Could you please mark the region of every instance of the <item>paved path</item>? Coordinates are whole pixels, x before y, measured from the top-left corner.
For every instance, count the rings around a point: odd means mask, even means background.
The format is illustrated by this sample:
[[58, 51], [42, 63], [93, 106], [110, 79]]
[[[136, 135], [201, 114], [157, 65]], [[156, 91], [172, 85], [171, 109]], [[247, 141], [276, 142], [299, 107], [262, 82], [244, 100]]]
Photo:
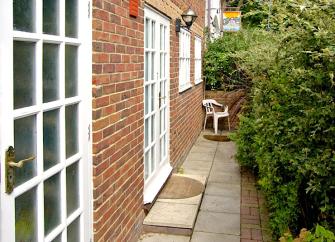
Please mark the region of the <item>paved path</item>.
[[[222, 142], [208, 141], [201, 135], [196, 142], [183, 166], [185, 174], [192, 173], [207, 174], [208, 180], [203, 199], [190, 242], [204, 242], [208, 241], [215, 242], [240, 242], [240, 204], [241, 184], [240, 169], [234, 158], [236, 151], [235, 146], [233, 142]], [[199, 165], [200, 157], [208, 158]]]
[[[248, 177], [242, 181], [244, 185], [242, 189], [242, 201], [241, 198], [241, 177], [240, 168], [234, 158], [236, 152], [236, 148], [234, 142], [223, 142], [209, 141], [202, 136], [205, 134], [214, 134], [211, 130], [202, 133], [191, 150], [186, 160], [180, 169], [180, 173], [206, 176], [208, 179], [201, 206], [196, 221], [192, 237], [162, 234], [147, 234], [142, 237], [141, 242], [237, 242], [244, 241], [253, 242], [262, 241], [261, 227], [256, 228], [253, 224], [256, 220], [260, 223], [261, 219], [258, 213], [254, 212], [259, 208], [254, 204], [249, 205], [255, 200], [253, 194], [257, 194], [253, 181]], [[241, 235], [241, 225], [242, 227], [242, 238]]]
[[268, 212], [265, 204], [265, 200], [260, 190], [256, 190], [256, 181], [253, 174], [248, 170], [242, 168], [241, 174], [242, 178], [241, 185], [241, 197], [242, 195], [241, 204], [241, 242], [271, 242], [272, 240], [270, 231], [267, 226], [268, 224]]

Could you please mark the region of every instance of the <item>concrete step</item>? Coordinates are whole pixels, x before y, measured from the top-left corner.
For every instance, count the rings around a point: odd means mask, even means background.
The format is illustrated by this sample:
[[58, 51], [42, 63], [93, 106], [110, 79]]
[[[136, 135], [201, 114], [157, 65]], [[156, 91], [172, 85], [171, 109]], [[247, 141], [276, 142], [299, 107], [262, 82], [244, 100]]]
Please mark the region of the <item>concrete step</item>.
[[[144, 220], [143, 233], [160, 233], [190, 236], [192, 233], [205, 188], [206, 184], [206, 176], [193, 175], [181, 174], [174, 174], [171, 176], [180, 176], [188, 178], [191, 178], [190, 181], [193, 179], [199, 182], [204, 186], [201, 193], [192, 197], [184, 198], [171, 198], [173, 199], [161, 198], [160, 195]], [[176, 190], [180, 189], [177, 184], [173, 184]]]

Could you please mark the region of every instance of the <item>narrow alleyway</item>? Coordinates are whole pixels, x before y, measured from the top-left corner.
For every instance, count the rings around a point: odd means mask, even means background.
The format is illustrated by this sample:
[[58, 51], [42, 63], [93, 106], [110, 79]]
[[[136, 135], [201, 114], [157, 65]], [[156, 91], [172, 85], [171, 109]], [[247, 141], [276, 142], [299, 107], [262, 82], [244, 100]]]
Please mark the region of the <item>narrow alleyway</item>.
[[[236, 152], [236, 148], [234, 142], [223, 142], [211, 141], [204, 138], [204, 134], [212, 135], [214, 133], [210, 130], [202, 133], [191, 150], [186, 160], [178, 172], [189, 175], [197, 175], [207, 177], [207, 182], [198, 214], [194, 226], [192, 236], [186, 236], [167, 234], [152, 233], [144, 234], [139, 242], [235, 242], [246, 241], [255, 242], [262, 241], [262, 235], [261, 231], [257, 192], [255, 186], [252, 176], [244, 176], [242, 192], [241, 194], [241, 175], [240, 168], [234, 157]], [[250, 191], [256, 194], [255, 199]], [[256, 202], [250, 205], [250, 201], [253, 202], [256, 198]], [[241, 225], [242, 227], [242, 238], [241, 235]], [[259, 226], [254, 224], [259, 222]]]

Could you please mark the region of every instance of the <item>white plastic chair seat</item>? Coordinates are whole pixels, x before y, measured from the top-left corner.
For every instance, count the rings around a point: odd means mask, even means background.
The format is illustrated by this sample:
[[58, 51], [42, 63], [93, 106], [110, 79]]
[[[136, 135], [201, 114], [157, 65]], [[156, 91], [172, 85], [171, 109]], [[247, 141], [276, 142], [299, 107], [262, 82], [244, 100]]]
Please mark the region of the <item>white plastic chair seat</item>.
[[225, 110], [222, 112], [216, 112], [214, 107], [212, 106], [215, 105], [221, 107], [223, 107], [223, 105], [217, 102], [213, 99], [206, 99], [204, 100], [203, 101], [203, 106], [204, 106], [206, 110], [206, 114], [204, 122], [204, 129], [205, 129], [207, 118], [211, 116], [213, 117], [213, 123], [215, 134], [217, 134], [218, 130], [218, 121], [220, 118], [227, 117], [228, 119], [228, 127], [230, 131], [230, 122], [229, 117], [228, 106], [225, 106]]

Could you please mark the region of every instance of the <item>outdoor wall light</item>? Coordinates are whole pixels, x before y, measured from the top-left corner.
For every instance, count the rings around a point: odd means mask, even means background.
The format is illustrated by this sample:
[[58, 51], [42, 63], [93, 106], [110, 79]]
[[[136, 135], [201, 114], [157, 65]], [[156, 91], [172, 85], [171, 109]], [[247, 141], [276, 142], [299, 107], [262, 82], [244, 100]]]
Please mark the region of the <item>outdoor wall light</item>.
[[196, 18], [198, 17], [196, 13], [189, 7], [188, 10], [184, 11], [181, 15], [182, 18], [186, 25], [182, 25], [181, 20], [182, 19], [177, 18], [176, 21], [176, 32], [180, 32], [180, 30], [182, 27], [186, 27], [189, 30], [194, 22], [195, 22]]

